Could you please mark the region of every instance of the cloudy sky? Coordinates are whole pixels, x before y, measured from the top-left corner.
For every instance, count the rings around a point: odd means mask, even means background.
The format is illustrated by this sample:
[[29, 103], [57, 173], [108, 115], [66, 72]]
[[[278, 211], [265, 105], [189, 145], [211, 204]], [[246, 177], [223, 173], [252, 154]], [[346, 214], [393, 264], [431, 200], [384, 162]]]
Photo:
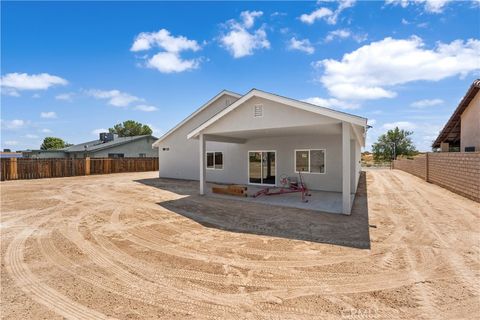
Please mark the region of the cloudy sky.
[[145, 2], [138, 4], [122, 2], [46, 3], [1, 2], [1, 147], [18, 150], [39, 148], [44, 136], [57, 136], [73, 144], [93, 139], [102, 131], [118, 122], [131, 119], [151, 125], [155, 135], [160, 136], [221, 90], [227, 89], [240, 93], [256, 88], [367, 117], [373, 127], [369, 132], [367, 150], [378, 135], [396, 126], [414, 131], [414, 142], [419, 150], [429, 150], [432, 142], [453, 111], [473, 80], [480, 75], [480, 2], [395, 0], [366, 2], [348, 0], [339, 2], [240, 2], [174, 3]]

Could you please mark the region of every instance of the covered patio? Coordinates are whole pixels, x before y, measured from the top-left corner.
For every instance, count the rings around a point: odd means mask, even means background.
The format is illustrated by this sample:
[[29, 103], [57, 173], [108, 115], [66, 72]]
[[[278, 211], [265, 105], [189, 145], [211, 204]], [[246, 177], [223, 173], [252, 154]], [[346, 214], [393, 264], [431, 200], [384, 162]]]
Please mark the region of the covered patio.
[[[365, 119], [290, 99], [255, 91], [250, 97], [246, 96], [214, 116], [189, 133], [187, 139], [198, 139], [199, 179], [199, 193], [222, 197], [227, 196], [212, 194], [211, 183], [248, 185], [249, 197], [238, 200], [335, 213], [350, 214], [359, 176], [360, 149], [364, 142]], [[250, 197], [257, 191], [265, 187], [277, 188], [281, 186], [280, 177], [297, 177], [301, 171], [311, 195], [308, 202], [302, 202], [300, 193], [283, 194], [272, 196]], [[215, 147], [222, 150], [222, 167], [219, 171], [207, 169], [207, 152], [218, 151]], [[307, 163], [302, 167], [297, 165], [303, 157]], [[313, 170], [313, 156], [317, 167]], [[251, 170], [254, 166], [262, 169]]]

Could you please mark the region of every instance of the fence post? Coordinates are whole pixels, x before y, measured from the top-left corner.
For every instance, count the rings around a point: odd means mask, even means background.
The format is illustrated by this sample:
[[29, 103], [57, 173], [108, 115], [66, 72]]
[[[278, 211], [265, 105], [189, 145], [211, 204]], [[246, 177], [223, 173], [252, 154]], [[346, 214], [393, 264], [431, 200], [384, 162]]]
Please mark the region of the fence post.
[[86, 157], [85, 160], [85, 175], [90, 175], [90, 157]]
[[16, 180], [18, 177], [18, 171], [17, 162], [17, 158], [10, 158], [10, 173], [9, 171], [10, 176], [10, 180]]
[[428, 182], [429, 182], [429, 152], [426, 153], [425, 168], [425, 181]]

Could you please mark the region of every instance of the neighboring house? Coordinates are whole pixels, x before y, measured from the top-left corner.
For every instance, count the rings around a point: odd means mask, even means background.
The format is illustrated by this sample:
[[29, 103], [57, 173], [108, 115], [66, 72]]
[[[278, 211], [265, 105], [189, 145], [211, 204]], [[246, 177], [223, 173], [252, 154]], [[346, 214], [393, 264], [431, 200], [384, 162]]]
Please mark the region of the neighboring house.
[[476, 79], [472, 84], [443, 129], [442, 130], [433, 144], [432, 147], [438, 149], [443, 152], [455, 151], [466, 152], [476, 152], [480, 151], [480, 94], [478, 94], [480, 87], [480, 79]]
[[151, 135], [147, 135], [128, 137], [119, 137], [110, 133], [100, 133], [99, 139], [75, 145], [59, 150], [30, 150], [22, 151], [24, 157], [31, 158], [76, 158], [93, 157], [97, 158], [104, 157], [114, 158], [133, 157], [157, 157], [158, 155], [157, 151], [152, 149], [151, 145], [157, 138]]
[[350, 213], [353, 195], [356, 191], [361, 169], [360, 164], [361, 148], [365, 143], [367, 119], [258, 90], [253, 89], [243, 96], [226, 90], [221, 92], [155, 142], [153, 146], [159, 148], [159, 177], [166, 178], [200, 180], [200, 194], [205, 194], [205, 181], [213, 182], [273, 186], [280, 186], [280, 176], [297, 176], [300, 170], [308, 187], [313, 190], [342, 192], [343, 212]]
[[2, 152], [0, 152], [0, 158], [20, 158], [22, 157], [22, 153], [18, 152], [4, 151]]

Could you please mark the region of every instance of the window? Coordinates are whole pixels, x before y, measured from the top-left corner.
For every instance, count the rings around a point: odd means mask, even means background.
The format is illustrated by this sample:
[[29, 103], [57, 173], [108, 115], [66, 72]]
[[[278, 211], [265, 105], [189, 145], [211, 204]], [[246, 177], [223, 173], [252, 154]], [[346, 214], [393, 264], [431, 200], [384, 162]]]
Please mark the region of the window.
[[223, 169], [223, 153], [221, 152], [207, 152], [207, 169], [215, 169], [219, 170]]
[[146, 153], [139, 153], [139, 157], [144, 158], [146, 157]]
[[124, 154], [122, 153], [109, 153], [108, 156], [108, 158], [123, 158], [124, 156]]
[[308, 149], [306, 150], [295, 150], [295, 172], [299, 172], [316, 173], [325, 174], [325, 149]]

